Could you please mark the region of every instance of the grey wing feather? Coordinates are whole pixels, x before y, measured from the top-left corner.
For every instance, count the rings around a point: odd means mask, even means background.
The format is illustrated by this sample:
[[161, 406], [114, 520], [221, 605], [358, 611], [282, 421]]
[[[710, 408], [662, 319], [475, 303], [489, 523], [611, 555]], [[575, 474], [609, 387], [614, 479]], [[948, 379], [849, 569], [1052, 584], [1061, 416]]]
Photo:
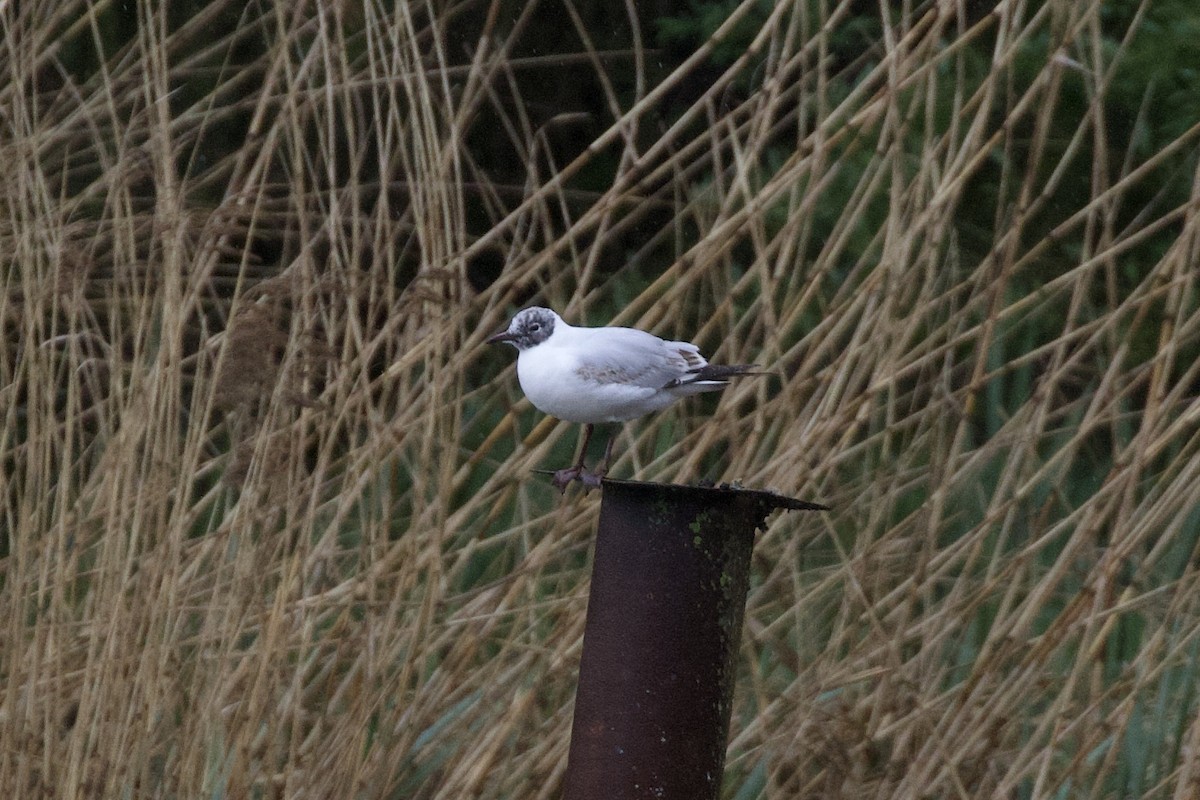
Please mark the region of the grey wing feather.
[[632, 328], [600, 328], [587, 351], [581, 358], [577, 371], [580, 376], [598, 383], [619, 383], [651, 389], [661, 389], [687, 379], [693, 372], [707, 367], [707, 362], [699, 353], [695, 345], [683, 342], [667, 342], [652, 334]]

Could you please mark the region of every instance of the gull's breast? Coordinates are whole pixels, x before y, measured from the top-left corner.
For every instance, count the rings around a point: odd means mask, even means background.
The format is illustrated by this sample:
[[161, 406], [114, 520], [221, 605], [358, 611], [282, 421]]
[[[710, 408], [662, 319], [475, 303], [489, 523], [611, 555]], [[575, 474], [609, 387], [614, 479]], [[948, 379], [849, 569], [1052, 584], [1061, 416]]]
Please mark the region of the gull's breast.
[[582, 368], [581, 361], [565, 348], [538, 347], [521, 353], [517, 365], [518, 377], [523, 391], [534, 406], [544, 413], [569, 422], [584, 424], [623, 421], [657, 410], [670, 404], [675, 398], [669, 393], [659, 389], [620, 382], [618, 374], [597, 374], [594, 369]]

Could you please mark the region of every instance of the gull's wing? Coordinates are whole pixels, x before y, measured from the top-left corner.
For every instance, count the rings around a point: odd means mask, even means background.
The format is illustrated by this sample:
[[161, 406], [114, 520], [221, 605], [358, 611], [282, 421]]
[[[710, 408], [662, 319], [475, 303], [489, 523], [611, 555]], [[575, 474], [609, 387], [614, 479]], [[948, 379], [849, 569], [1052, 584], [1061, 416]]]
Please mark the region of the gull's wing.
[[692, 343], [666, 341], [652, 334], [637, 329], [621, 327], [577, 328], [578, 336], [573, 338], [572, 346], [579, 349], [576, 372], [583, 379], [601, 384], [619, 384], [658, 390], [688, 382], [707, 366], [707, 361]]

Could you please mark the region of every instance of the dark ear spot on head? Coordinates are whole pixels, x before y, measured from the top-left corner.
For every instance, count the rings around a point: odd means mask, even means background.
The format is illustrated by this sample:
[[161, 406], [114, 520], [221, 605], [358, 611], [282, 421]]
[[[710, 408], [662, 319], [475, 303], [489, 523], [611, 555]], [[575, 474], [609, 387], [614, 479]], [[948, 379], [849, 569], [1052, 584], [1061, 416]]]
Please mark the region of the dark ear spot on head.
[[555, 316], [549, 310], [538, 307], [532, 307], [521, 312], [515, 322], [519, 339], [519, 346], [523, 348], [532, 347], [545, 341], [553, 334], [555, 323]]

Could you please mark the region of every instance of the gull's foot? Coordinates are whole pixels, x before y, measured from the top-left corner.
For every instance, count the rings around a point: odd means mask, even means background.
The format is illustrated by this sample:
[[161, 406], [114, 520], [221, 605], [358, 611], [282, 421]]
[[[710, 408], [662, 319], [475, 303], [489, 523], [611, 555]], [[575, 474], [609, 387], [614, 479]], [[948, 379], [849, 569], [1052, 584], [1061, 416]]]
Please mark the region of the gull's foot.
[[586, 474], [581, 464], [558, 470], [554, 472], [551, 482], [554, 487], [564, 493], [567, 486], [574, 480], [582, 480], [587, 481], [582, 476]]
[[600, 488], [602, 481], [606, 474], [606, 469], [597, 468], [595, 471], [582, 470], [578, 478], [584, 486], [586, 491], [593, 488]]

